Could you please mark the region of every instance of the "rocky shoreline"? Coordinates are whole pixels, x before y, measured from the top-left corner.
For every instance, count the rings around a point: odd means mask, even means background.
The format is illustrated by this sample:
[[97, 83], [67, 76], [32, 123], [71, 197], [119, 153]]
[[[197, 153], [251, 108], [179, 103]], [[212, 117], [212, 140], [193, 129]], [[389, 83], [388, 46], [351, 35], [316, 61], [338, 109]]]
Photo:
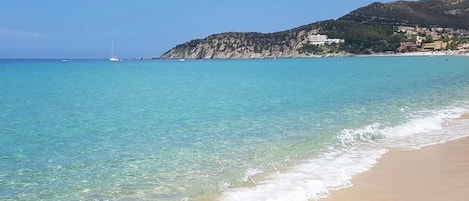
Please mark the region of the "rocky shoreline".
[[[217, 59], [223, 60], [238, 59], [272, 59], [305, 58], [322, 58], [345, 57], [389, 57], [416, 56], [429, 57], [452, 56], [469, 56], [469, 52], [460, 53], [449, 51], [431, 51], [427, 52], [418, 52], [396, 53], [385, 53], [363, 54], [339, 53], [334, 54], [314, 55], [300, 55], [285, 57], [275, 57], [269, 56], [247, 55], [244, 57], [237, 57], [215, 58], [187, 58], [187, 60], [194, 60]], [[166, 60], [178, 60], [178, 58], [160, 58]], [[156, 58], [151, 58], [154, 59]]]

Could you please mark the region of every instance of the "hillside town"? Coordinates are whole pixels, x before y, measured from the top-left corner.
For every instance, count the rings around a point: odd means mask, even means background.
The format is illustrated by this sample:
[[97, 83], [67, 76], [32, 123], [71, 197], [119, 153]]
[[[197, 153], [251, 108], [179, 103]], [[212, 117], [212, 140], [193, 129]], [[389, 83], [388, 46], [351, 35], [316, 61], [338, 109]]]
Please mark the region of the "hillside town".
[[447, 51], [452, 54], [458, 55], [459, 54], [469, 54], [469, 29], [441, 28], [430, 28], [415, 26], [400, 26], [396, 28], [396, 34], [400, 34], [405, 38], [401, 45], [396, 51], [400, 53], [417, 52], [426, 52], [443, 51]]
[[[429, 54], [448, 55], [469, 55], [469, 29], [441, 28], [429, 28], [417, 26], [395, 26], [393, 37], [399, 37], [400, 44], [394, 51], [389, 51], [385, 54], [403, 54], [410, 55], [408, 54], [423, 55]], [[317, 54], [327, 54], [328, 49], [326, 48], [346, 42], [345, 39], [337, 38], [329, 38], [328, 35], [322, 34], [317, 34], [320, 31], [315, 31], [316, 34], [311, 35], [308, 36], [308, 42], [309, 46], [304, 46], [302, 50], [308, 50]], [[372, 53], [375, 54], [380, 55], [384, 52]]]

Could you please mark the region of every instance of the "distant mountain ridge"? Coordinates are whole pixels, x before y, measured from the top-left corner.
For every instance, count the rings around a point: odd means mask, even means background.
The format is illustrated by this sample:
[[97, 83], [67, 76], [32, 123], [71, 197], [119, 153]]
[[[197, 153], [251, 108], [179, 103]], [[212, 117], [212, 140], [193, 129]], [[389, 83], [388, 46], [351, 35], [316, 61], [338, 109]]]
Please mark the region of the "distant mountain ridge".
[[[197, 39], [178, 45], [165, 53], [159, 58], [166, 59], [219, 59], [242, 58], [265, 58], [288, 57], [307, 57], [315, 55], [356, 54], [364, 54], [376, 52], [394, 51], [399, 45], [402, 40], [393, 35], [392, 27], [398, 25], [423, 26], [434, 27], [469, 28], [469, 0], [422, 0], [418, 1], [398, 1], [387, 3], [376, 2], [356, 10], [336, 20], [331, 20], [313, 23], [288, 30], [273, 33], [237, 32], [230, 32], [211, 35], [204, 39]], [[315, 34], [326, 34], [331, 37], [345, 39], [345, 43], [320, 48], [309, 45], [308, 36]]]
[[469, 0], [423, 0], [419, 1], [398, 1], [387, 3], [383, 3], [377, 2], [373, 3], [368, 6], [358, 9], [338, 19], [347, 20], [369, 24], [406, 25], [413, 25], [445, 27], [458, 28], [468, 28], [469, 24]]

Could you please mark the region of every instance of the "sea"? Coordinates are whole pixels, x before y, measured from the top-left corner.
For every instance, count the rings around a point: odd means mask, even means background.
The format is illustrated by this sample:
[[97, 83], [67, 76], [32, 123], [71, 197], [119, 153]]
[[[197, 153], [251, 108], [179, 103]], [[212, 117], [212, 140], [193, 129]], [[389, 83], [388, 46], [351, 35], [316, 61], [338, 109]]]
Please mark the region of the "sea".
[[461, 115], [469, 111], [469, 57], [444, 56], [430, 57], [363, 57], [284, 59], [206, 60], [169, 61], [165, 60], [132, 60], [117, 62], [102, 60], [0, 60], [0, 200], [149, 200], [172, 201], [207, 200], [234, 201], [308, 201], [327, 197], [331, 191], [353, 185], [351, 178], [372, 168], [383, 155], [391, 149], [416, 149], [464, 137], [469, 134], [469, 120], [457, 119]]

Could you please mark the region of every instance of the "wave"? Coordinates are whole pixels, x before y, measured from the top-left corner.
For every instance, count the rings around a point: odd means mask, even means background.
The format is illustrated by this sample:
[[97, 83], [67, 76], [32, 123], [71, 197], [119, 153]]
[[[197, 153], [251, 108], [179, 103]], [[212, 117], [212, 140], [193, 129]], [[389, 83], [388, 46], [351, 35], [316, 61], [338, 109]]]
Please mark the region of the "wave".
[[222, 200], [229, 201], [264, 200], [274, 200], [278, 201], [297, 200], [303, 200], [318, 199], [327, 196], [330, 190], [351, 185], [352, 176], [360, 173], [369, 170], [386, 151], [385, 149], [363, 151], [363, 150], [336, 151], [330, 152], [306, 163], [295, 167], [290, 172], [271, 175], [270, 179], [265, 181], [254, 187], [250, 188], [229, 189], [224, 192]]
[[[404, 123], [394, 126], [383, 126], [379, 123], [368, 125], [358, 129], [343, 129], [338, 137], [341, 143], [345, 147], [354, 146], [358, 144], [369, 143], [379, 143], [385, 147], [416, 149], [435, 144], [435, 141], [444, 142], [465, 134], [460, 132], [448, 132], [448, 129], [453, 130], [457, 128], [454, 121], [450, 119], [456, 119], [468, 109], [454, 106], [447, 109], [437, 110], [428, 110], [420, 111], [410, 115]], [[412, 144], [408, 143], [411, 139]], [[436, 139], [440, 137], [440, 141]]]
[[[461, 107], [452, 107], [448, 109], [423, 111], [412, 114], [401, 124], [393, 126], [384, 126], [380, 123], [376, 123], [357, 128], [343, 129], [337, 137], [340, 143], [325, 153], [316, 158], [295, 166], [287, 172], [271, 174], [266, 180], [258, 182], [256, 186], [252, 187], [225, 189], [220, 200], [227, 201], [265, 200], [274, 201], [288, 201], [292, 200], [301, 201], [316, 200], [328, 196], [332, 190], [351, 186], [352, 177], [369, 170], [390, 148], [414, 149], [466, 136], [469, 125], [468, 120], [455, 120], [468, 109]], [[250, 173], [248, 177], [254, 176]]]

